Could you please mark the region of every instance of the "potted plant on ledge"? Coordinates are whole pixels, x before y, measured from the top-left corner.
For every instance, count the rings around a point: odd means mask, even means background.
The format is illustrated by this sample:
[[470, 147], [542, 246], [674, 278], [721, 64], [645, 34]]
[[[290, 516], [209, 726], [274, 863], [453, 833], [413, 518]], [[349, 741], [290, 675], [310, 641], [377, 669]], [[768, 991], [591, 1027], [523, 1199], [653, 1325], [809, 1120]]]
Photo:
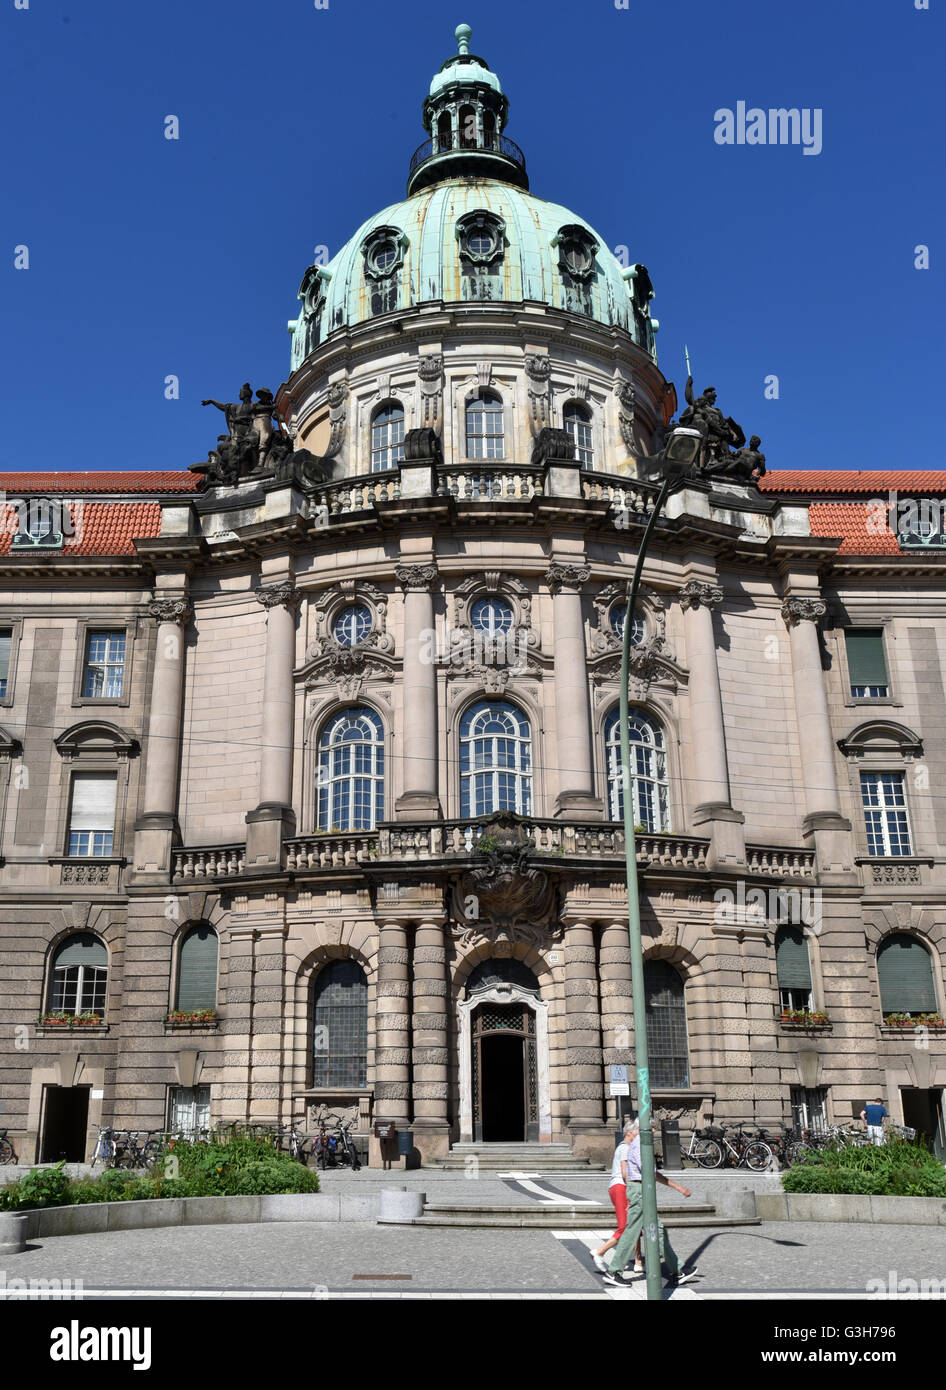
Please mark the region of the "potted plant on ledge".
[[800, 1024], [806, 1026], [824, 1026], [828, 1024], [829, 1020], [827, 1012], [821, 1010], [799, 1009], [782, 1007], [779, 1021], [784, 1023]]
[[173, 1025], [213, 1024], [217, 1022], [218, 1015], [214, 1007], [195, 1010], [183, 1010], [177, 1009], [169, 1011], [166, 1016], [166, 1023]]
[[40, 1026], [49, 1027], [100, 1026], [104, 1023], [102, 1014], [92, 1011], [86, 1011], [76, 1014], [69, 1013], [61, 1010], [45, 1012], [37, 1021]]

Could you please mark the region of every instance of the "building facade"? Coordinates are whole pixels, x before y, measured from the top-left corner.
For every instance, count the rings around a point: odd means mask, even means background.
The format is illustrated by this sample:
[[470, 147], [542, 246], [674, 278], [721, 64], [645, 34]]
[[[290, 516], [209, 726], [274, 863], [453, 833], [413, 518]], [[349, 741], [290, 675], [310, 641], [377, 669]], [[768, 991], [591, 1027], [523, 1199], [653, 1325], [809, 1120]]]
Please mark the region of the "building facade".
[[[509, 102], [460, 25], [457, 52], [435, 75], [423, 107], [427, 138], [412, 158], [406, 199], [370, 218], [328, 264], [304, 272], [289, 375], [276, 396], [244, 387], [206, 464], [159, 474], [6, 474], [0, 624], [0, 943], [4, 956], [2, 1123], [24, 1160], [89, 1154], [99, 1125], [179, 1129], [350, 1109], [365, 1140], [382, 1121], [409, 1135], [407, 1162], [440, 1162], [457, 1142], [567, 1143], [579, 1159], [608, 1155], [619, 1101], [609, 1096], [609, 1068], [633, 1058], [622, 797], [634, 796], [653, 1090], [658, 1116], [805, 1125], [850, 1120], [873, 1095], [943, 1148], [946, 932], [946, 624], [941, 517], [946, 474], [765, 471], [756, 439], [676, 492], [653, 537], [638, 611], [627, 614], [626, 587], [661, 480], [656, 457], [678, 401], [658, 367], [646, 267], [622, 266], [587, 221], [530, 193], [523, 153], [504, 133]], [[632, 621], [632, 775], [622, 775], [617, 721], [621, 634]], [[887, 495], [932, 507], [930, 524], [906, 525]], [[688, 385], [688, 412], [742, 432]]]

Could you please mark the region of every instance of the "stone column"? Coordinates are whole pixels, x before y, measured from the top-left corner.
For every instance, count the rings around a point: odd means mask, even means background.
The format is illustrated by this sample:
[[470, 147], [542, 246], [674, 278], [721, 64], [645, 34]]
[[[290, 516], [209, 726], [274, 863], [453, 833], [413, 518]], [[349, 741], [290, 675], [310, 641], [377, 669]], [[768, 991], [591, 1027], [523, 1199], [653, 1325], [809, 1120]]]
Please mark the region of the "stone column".
[[[601, 1002], [601, 1030], [603, 1049], [603, 1073], [606, 1081], [610, 1064], [622, 1064], [628, 1067], [629, 1081], [634, 1082], [633, 1022], [629, 934], [627, 920], [607, 924], [601, 931], [598, 968]], [[631, 1111], [632, 1097], [617, 1097], [620, 1117]], [[605, 1092], [609, 1119], [616, 1108]]]
[[693, 777], [690, 798], [691, 824], [708, 828], [712, 840], [707, 865], [712, 868], [745, 868], [744, 815], [732, 809], [728, 771], [722, 705], [712, 613], [722, 602], [724, 592], [718, 585], [691, 577], [680, 589], [680, 602], [685, 614], [685, 631], [689, 681], [688, 686]]
[[588, 568], [580, 565], [552, 563], [545, 578], [553, 597], [554, 627], [554, 678], [559, 778], [559, 791], [555, 806], [555, 816], [562, 818], [592, 819], [601, 815], [603, 808], [601, 799], [595, 795], [590, 724], [591, 714], [581, 592], [589, 576]]
[[[375, 1048], [375, 1120], [395, 1122], [399, 1131], [408, 1130], [410, 1115], [410, 994], [408, 935], [406, 926], [397, 920], [381, 923], [379, 934]], [[395, 1156], [390, 1160], [397, 1166], [405, 1166]], [[386, 1150], [382, 1157], [390, 1156]]]
[[834, 758], [835, 747], [832, 735], [823, 675], [817, 625], [826, 613], [826, 604], [821, 598], [789, 596], [782, 603], [782, 616], [789, 629], [797, 726], [803, 773], [806, 815], [803, 825], [803, 836], [814, 839], [819, 870], [824, 873], [848, 875], [854, 871], [850, 823], [841, 814]]
[[589, 924], [578, 922], [567, 925], [565, 932], [565, 989], [568, 1079], [568, 1127], [574, 1154], [581, 1158], [596, 1156], [600, 1153], [603, 1130], [603, 1075], [598, 990], [596, 974], [597, 961], [593, 929]]
[[147, 759], [142, 813], [135, 824], [135, 877], [140, 881], [167, 881], [171, 866], [170, 855], [172, 845], [180, 840], [177, 812], [179, 782], [184, 663], [184, 631], [194, 614], [188, 598], [155, 599], [150, 606], [149, 613], [158, 623], [150, 701]]
[[449, 997], [444, 926], [440, 922], [424, 921], [416, 929], [413, 956], [413, 1046], [412, 1050], [413, 1070], [412, 1086], [414, 1111], [413, 1128], [415, 1143], [423, 1163], [446, 1156], [450, 1140], [448, 1117], [448, 1011]]
[[411, 564], [397, 566], [396, 577], [404, 592], [403, 714], [404, 724], [403, 749], [403, 789], [395, 808], [396, 818], [403, 820], [420, 820], [440, 817], [442, 813], [438, 795], [437, 714], [437, 674], [430, 635], [434, 628], [433, 602], [431, 588], [438, 574], [433, 564]]
[[292, 755], [294, 716], [295, 616], [301, 595], [290, 578], [257, 588], [255, 597], [267, 609], [267, 626], [261, 734], [260, 799], [258, 806], [247, 814], [247, 843], [246, 862], [248, 869], [266, 865], [281, 867], [283, 838], [295, 832], [295, 816], [291, 804]]

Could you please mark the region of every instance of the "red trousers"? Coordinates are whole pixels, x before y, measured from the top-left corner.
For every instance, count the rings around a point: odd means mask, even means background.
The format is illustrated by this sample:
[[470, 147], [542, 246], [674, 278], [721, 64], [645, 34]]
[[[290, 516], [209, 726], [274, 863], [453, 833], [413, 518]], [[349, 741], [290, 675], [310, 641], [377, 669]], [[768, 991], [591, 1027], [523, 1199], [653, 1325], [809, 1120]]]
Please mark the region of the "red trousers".
[[621, 1182], [608, 1188], [610, 1198], [615, 1209], [618, 1227], [613, 1233], [614, 1237], [620, 1237], [626, 1228], [628, 1205], [626, 1186]]

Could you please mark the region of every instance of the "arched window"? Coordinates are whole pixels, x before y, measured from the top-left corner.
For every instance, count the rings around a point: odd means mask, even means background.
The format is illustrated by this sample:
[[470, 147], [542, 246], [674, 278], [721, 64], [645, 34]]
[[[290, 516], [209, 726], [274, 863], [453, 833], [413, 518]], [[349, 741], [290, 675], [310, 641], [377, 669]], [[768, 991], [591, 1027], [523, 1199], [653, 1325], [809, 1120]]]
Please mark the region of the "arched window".
[[180, 950], [176, 1007], [179, 1011], [193, 1012], [216, 1007], [218, 951], [218, 938], [213, 928], [205, 923], [190, 929], [183, 939]]
[[[669, 799], [669, 783], [664, 735], [661, 727], [641, 711], [632, 709], [629, 714], [630, 755], [633, 773], [633, 807], [634, 823], [653, 833], [670, 830]], [[620, 725], [620, 710], [617, 706], [608, 717], [605, 726], [605, 745], [608, 786], [608, 803], [611, 820], [622, 820], [624, 813], [623, 791], [624, 781], [621, 770]]]
[[395, 467], [404, 457], [405, 416], [403, 407], [398, 401], [390, 401], [377, 409], [372, 417], [371, 432], [371, 471], [381, 471]]
[[466, 409], [466, 456], [471, 459], [504, 459], [504, 429], [502, 400], [493, 392], [483, 390], [468, 403]]
[[668, 962], [662, 960], [644, 961], [645, 1006], [651, 1086], [689, 1087], [688, 1044], [683, 980], [678, 971]]
[[886, 938], [878, 948], [877, 959], [882, 1014], [900, 1013], [912, 1015], [935, 1012], [937, 1008], [931, 955], [920, 942], [908, 934], [900, 933]]
[[452, 123], [449, 111], [445, 111], [439, 116], [437, 124], [437, 144], [438, 152], [449, 151], [452, 147]]
[[511, 703], [485, 700], [472, 705], [464, 714], [460, 728], [460, 771], [461, 817], [469, 818], [505, 810], [524, 815], [531, 814], [531, 735], [529, 723], [523, 712]]
[[367, 1084], [367, 981], [364, 970], [354, 960], [339, 960], [326, 965], [317, 976], [314, 990], [313, 1085], [317, 1087], [359, 1087]]
[[331, 719], [323, 731], [319, 746], [319, 795], [318, 828], [322, 830], [346, 831], [374, 829], [384, 814], [384, 744], [382, 723], [378, 715], [366, 706], [344, 710]]
[[477, 131], [477, 117], [475, 108], [471, 106], [462, 106], [459, 111], [458, 117], [460, 138], [460, 147], [464, 149], [476, 149], [478, 144]]
[[49, 1011], [71, 1014], [90, 1013], [104, 1014], [106, 995], [108, 960], [107, 950], [101, 939], [91, 933], [82, 933], [70, 937], [58, 948], [53, 960], [49, 991]]
[[802, 929], [798, 925], [788, 924], [778, 928], [775, 938], [776, 966], [781, 1008], [810, 1010], [812, 1006], [812, 988], [808, 942]]
[[494, 113], [488, 110], [483, 113], [483, 124], [484, 148], [491, 149], [496, 147], [496, 122]]
[[591, 412], [587, 407], [577, 402], [570, 402], [565, 405], [563, 413], [564, 427], [573, 440], [575, 448], [575, 457], [584, 468], [593, 469], [594, 461], [593, 433]]

